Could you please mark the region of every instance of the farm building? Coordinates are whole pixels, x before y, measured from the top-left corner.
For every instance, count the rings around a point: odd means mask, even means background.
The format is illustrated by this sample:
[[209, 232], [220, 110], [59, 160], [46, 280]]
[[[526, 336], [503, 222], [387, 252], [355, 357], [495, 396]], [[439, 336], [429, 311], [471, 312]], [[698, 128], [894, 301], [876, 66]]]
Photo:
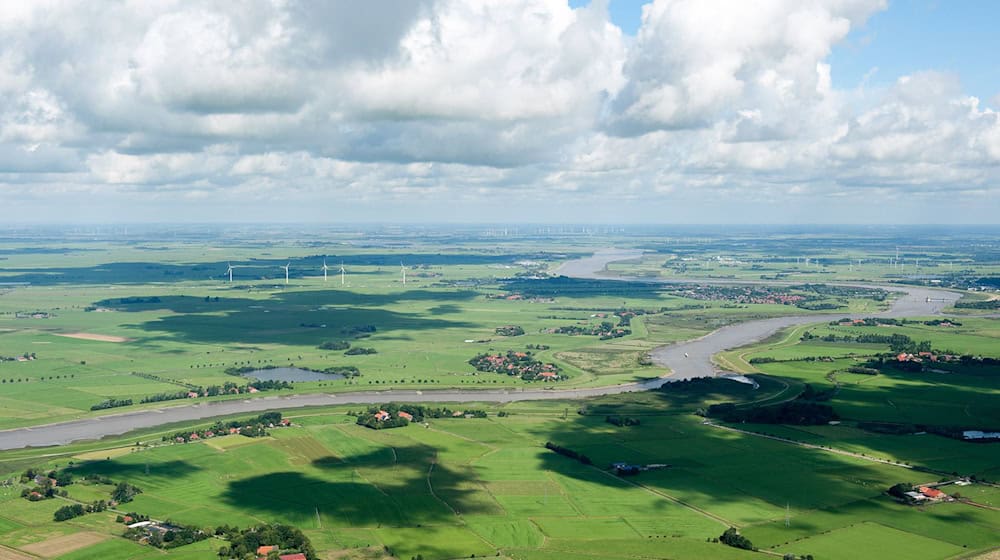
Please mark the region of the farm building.
[[968, 440], [977, 439], [1000, 439], [1000, 432], [987, 432], [979, 430], [971, 430], [963, 432], [963, 438]]
[[414, 417], [410, 414], [404, 411], [399, 411], [397, 414], [399, 418], [402, 418], [407, 420], [408, 421], [412, 422]]
[[938, 500], [948, 497], [945, 493], [939, 490], [925, 486], [919, 487], [919, 492], [924, 496], [929, 499], [934, 500]]

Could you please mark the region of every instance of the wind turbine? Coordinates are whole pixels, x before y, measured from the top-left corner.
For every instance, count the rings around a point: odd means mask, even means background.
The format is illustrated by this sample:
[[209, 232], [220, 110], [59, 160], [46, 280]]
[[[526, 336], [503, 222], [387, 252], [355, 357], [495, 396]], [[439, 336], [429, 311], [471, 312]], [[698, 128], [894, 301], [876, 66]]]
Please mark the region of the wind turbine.
[[341, 281], [341, 282], [342, 287], [345, 283], [345, 279], [346, 269], [345, 271], [343, 260], [340, 267]]
[[401, 268], [402, 280], [402, 284], [405, 285], [406, 283], [406, 270], [402, 260], [400, 264]]
[[279, 267], [284, 269], [285, 273], [285, 284], [287, 285], [289, 282], [289, 275], [290, 261], [285, 265]]
[[329, 268], [327, 264], [326, 260], [324, 257], [322, 269], [324, 276], [324, 283], [327, 282], [328, 276], [328, 272]]
[[230, 264], [232, 263], [228, 263], [227, 262], [228, 266], [226, 273], [228, 274], [228, 279], [229, 283], [232, 283], [233, 279], [233, 273], [234, 267]]

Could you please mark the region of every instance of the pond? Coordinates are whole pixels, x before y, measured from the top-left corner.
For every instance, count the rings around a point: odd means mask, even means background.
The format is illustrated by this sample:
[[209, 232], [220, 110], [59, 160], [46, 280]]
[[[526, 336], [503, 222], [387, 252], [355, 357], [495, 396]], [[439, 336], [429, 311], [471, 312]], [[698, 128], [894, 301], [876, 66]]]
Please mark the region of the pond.
[[260, 380], [271, 381], [301, 382], [312, 381], [332, 381], [344, 379], [344, 376], [339, 374], [328, 374], [320, 372], [291, 367], [278, 367], [280, 368], [262, 369], [256, 370], [242, 374], [243, 377], [252, 378]]

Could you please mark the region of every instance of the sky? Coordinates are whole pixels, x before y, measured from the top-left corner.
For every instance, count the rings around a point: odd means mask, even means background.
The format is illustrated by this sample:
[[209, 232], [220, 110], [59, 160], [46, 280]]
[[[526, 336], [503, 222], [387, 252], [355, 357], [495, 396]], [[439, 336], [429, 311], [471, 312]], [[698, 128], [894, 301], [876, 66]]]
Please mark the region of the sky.
[[5, 222], [307, 222], [326, 223], [367, 222], [741, 224], [1000, 223], [1000, 40], [992, 28], [1000, 18], [1000, 3], [990, 1], [790, 0], [372, 0], [142, 1], [90, 1], [0, 2], [0, 204]]

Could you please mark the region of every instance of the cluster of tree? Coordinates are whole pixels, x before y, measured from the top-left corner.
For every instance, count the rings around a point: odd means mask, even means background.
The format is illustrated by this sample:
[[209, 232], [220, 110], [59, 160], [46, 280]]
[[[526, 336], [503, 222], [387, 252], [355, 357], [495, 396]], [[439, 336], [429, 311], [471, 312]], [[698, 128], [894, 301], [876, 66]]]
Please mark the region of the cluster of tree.
[[585, 297], [599, 295], [621, 297], [650, 297], [654, 298], [665, 289], [665, 285], [654, 282], [622, 282], [615, 280], [587, 279], [577, 279], [563, 276], [541, 279], [519, 279], [506, 282], [506, 290], [511, 293], [520, 293], [527, 297]]
[[378, 331], [375, 325], [367, 324], [369, 325], [357, 325], [343, 328], [341, 331], [342, 334], [354, 337], [355, 338], [365, 338]]
[[934, 319], [932, 320], [924, 321], [923, 324], [929, 326], [940, 326], [942, 325], [959, 327], [963, 324], [955, 320], [947, 319]]
[[160, 303], [161, 299], [157, 296], [143, 297], [133, 296], [132, 297], [105, 299], [94, 303], [98, 307], [110, 307], [116, 305], [126, 305], [145, 304]]
[[784, 359], [779, 359], [771, 357], [763, 356], [761, 357], [754, 357], [749, 360], [750, 364], [782, 363], [793, 362], [834, 362], [835, 358], [831, 356], [806, 356]]
[[828, 323], [832, 326], [841, 326], [850, 323], [850, 326], [860, 326], [871, 327], [883, 325], [892, 325], [897, 326], [903, 324], [900, 320], [893, 318], [867, 317], [867, 318], [856, 320], [849, 318], [844, 318]]
[[502, 336], [506, 336], [511, 337], [524, 335], [525, 333], [524, 329], [518, 325], [506, 325], [495, 328], [495, 334]]
[[712, 404], [707, 411], [708, 416], [719, 418], [726, 422], [733, 423], [743, 422], [763, 424], [814, 425], [826, 424], [839, 418], [831, 406], [814, 402], [802, 400], [795, 400], [776, 405], [744, 408], [739, 408], [733, 403]]
[[[995, 428], [980, 426], [949, 426], [870, 421], [857, 423], [857, 428], [874, 433], [893, 435], [905, 435], [923, 432], [964, 441], [971, 441], [964, 438], [964, 432], [976, 430], [986, 432], [1000, 431]], [[995, 440], [983, 439], [974, 441], [989, 442]]]
[[64, 521], [82, 516], [86, 513], [84, 506], [80, 504], [73, 504], [59, 507], [53, 514], [54, 521]]
[[336, 375], [341, 375], [347, 378], [352, 378], [361, 376], [360, 370], [355, 366], [331, 366], [321, 370], [321, 373]]
[[816, 390], [812, 385], [807, 383], [804, 387], [803, 391], [796, 397], [798, 400], [816, 402], [828, 401], [837, 393], [835, 388], [820, 390]]
[[206, 297], [202, 300], [205, 302], [216, 302], [216, 303], [220, 301], [220, 298], [217, 296], [213, 297], [209, 296], [204, 296]]
[[639, 418], [629, 417], [625, 417], [618, 415], [609, 415], [604, 418], [606, 422], [620, 427], [625, 426], [639, 426], [641, 423]]
[[218, 552], [218, 557], [234, 559], [256, 558], [256, 551], [261, 546], [275, 546], [282, 554], [301, 553], [305, 555], [308, 560], [318, 560], [318, 557], [309, 539], [297, 528], [291, 526], [278, 524], [272, 524], [253, 527], [241, 530], [235, 527], [221, 526], [216, 528], [215, 535], [228, 541], [229, 546], [220, 548]]
[[376, 430], [409, 426], [410, 421], [396, 413], [390, 413], [386, 416], [380, 414], [380, 410], [376, 408], [371, 408], [364, 412], [357, 415], [356, 424], [363, 426]]
[[174, 441], [187, 443], [193, 439], [202, 439], [230, 434], [232, 429], [241, 435], [248, 437], [262, 437], [268, 435], [267, 429], [282, 425], [282, 414], [278, 412], [267, 412], [258, 416], [243, 420], [219, 421], [215, 423], [210, 427], [205, 429], [189, 430], [169, 435], [163, 436], [162, 441]]
[[867, 299], [878, 301], [883, 301], [888, 297], [889, 291], [878, 288], [867, 288], [863, 287], [823, 284], [802, 284], [788, 287], [791, 289], [815, 294], [820, 296], [829, 297]]
[[[423, 422], [427, 417], [436, 419], [462, 417], [487, 418], [486, 411], [478, 409], [469, 409], [457, 411], [444, 407], [436, 407], [432, 408], [414, 404], [406, 404], [388, 403], [368, 408], [366, 411], [357, 414], [357, 424], [376, 429], [399, 427], [408, 425], [409, 421], [401, 416], [400, 412], [410, 415], [414, 422]], [[388, 414], [388, 418], [378, 419], [377, 417], [381, 411]]]
[[660, 386], [659, 391], [667, 393], [702, 393], [717, 391], [723, 383], [727, 386], [736, 385], [729, 381], [720, 379], [703, 377], [704, 378], [694, 378], [666, 383]]
[[125, 399], [109, 399], [101, 402], [90, 407], [91, 411], [103, 410], [113, 408], [129, 406], [133, 404], [133, 400], [130, 398]]
[[161, 525], [155, 526], [130, 528], [122, 536], [136, 541], [146, 538], [146, 543], [152, 546], [163, 549], [172, 549], [191, 544], [207, 539], [210, 535], [199, 529], [175, 523], [168, 520]]
[[111, 492], [111, 499], [120, 504], [130, 502], [134, 499], [134, 497], [142, 493], [142, 490], [138, 487], [125, 482], [119, 482]]
[[579, 335], [585, 335], [598, 336], [601, 340], [605, 340], [623, 337], [631, 334], [630, 329], [615, 325], [608, 321], [603, 321], [599, 324], [595, 325], [573, 325], [558, 327], [553, 331], [558, 334]]
[[116, 523], [126, 523], [130, 524], [138, 522], [147, 521], [150, 519], [148, 515], [136, 513], [137, 512], [129, 512], [123, 515], [120, 514], [116, 516]]
[[530, 351], [520, 352], [509, 350], [504, 354], [478, 354], [467, 362], [478, 371], [506, 374], [512, 376], [518, 376], [525, 380], [535, 380], [544, 372], [549, 372], [559, 375], [559, 368], [553, 364], [542, 362], [536, 359]]
[[350, 348], [350, 343], [346, 341], [340, 340], [333, 340], [329, 341], [325, 341], [318, 346], [319, 349], [326, 350], [339, 351], [346, 350]]
[[911, 353], [931, 351], [932, 346], [931, 341], [914, 341], [909, 336], [897, 333], [889, 334], [879, 334], [869, 333], [857, 335], [845, 335], [839, 336], [831, 333], [819, 337], [806, 330], [800, 340], [811, 340], [816, 339], [826, 342], [843, 342], [869, 344], [887, 344], [894, 353], [906, 352]]
[[816, 311], [822, 311], [840, 309], [846, 306], [845, 305], [827, 301], [801, 301], [796, 304], [796, 307], [807, 310]]
[[66, 491], [57, 488], [71, 485], [73, 481], [72, 475], [68, 472], [64, 470], [62, 471], [52, 470], [46, 473], [35, 469], [28, 469], [19, 477], [22, 484], [36, 483], [33, 487], [22, 489], [20, 496], [31, 501], [38, 501], [52, 498], [58, 495], [62, 496], [66, 496]]
[[907, 492], [912, 492], [915, 486], [911, 483], [897, 483], [888, 489], [887, 494], [902, 501], [909, 502], [914, 501], [911, 497], [906, 495]]
[[993, 300], [975, 301], [966, 302], [960, 301], [955, 303], [954, 306], [957, 309], [995, 310], [1000, 309], [1000, 299], [991, 299]]
[[359, 347], [353, 347], [344, 352], [344, 355], [365, 355], [376, 354], [377, 350], [373, 348]]
[[64, 521], [78, 517], [88, 513], [94, 513], [106, 511], [109, 505], [105, 500], [97, 500], [89, 504], [85, 505], [81, 504], [74, 504], [63, 506], [57, 509], [53, 514], [54, 521]]
[[865, 375], [878, 375], [880, 372], [880, 370], [876, 368], [863, 366], [849, 366], [846, 371], [850, 373], [860, 374]]
[[614, 315], [619, 318], [619, 326], [624, 327], [630, 326], [631, 319], [637, 316], [646, 315], [648, 311], [641, 309], [620, 309], [614, 312]]
[[719, 541], [724, 544], [732, 547], [747, 550], [756, 550], [750, 540], [739, 533], [735, 527], [730, 527], [719, 537]]
[[260, 366], [249, 366], [229, 367], [224, 370], [224, 374], [235, 376], [242, 376], [246, 374], [261, 370], [277, 369], [278, 366], [271, 364]]
[[195, 393], [199, 396], [211, 397], [226, 394], [244, 394], [249, 393], [251, 388], [259, 392], [276, 390], [290, 389], [294, 387], [290, 382], [273, 380], [257, 380], [241, 386], [231, 382], [227, 382], [221, 386], [215, 385], [204, 387], [197, 386], [188, 390], [170, 393], [160, 393], [143, 397], [139, 403], [150, 403], [191, 398], [191, 393]]
[[11, 361], [11, 362], [20, 360], [19, 359], [32, 361], [37, 359], [36, 353], [32, 352], [26, 352], [19, 356], [0, 356], [0, 362]]
[[550, 349], [550, 345], [538, 344], [529, 344], [525, 347], [530, 350], [546, 350]]
[[585, 465], [593, 465], [591, 459], [587, 456], [574, 450], [557, 445], [551, 442], [546, 442], [544, 447], [559, 454], [576, 460]]

